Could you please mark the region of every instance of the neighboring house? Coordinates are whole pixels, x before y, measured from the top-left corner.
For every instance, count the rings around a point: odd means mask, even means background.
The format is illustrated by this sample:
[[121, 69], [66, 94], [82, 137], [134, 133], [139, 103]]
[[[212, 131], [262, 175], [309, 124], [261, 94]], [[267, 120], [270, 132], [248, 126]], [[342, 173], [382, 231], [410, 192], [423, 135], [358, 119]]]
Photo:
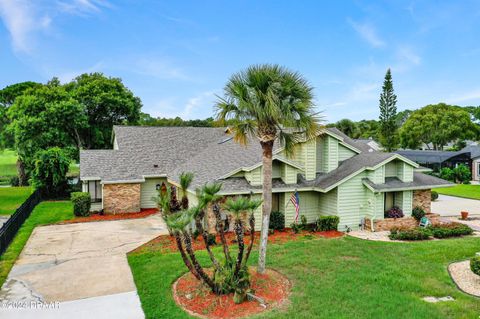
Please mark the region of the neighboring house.
[[[92, 210], [103, 209], [105, 213], [136, 212], [143, 208], [156, 207], [154, 198], [162, 183], [178, 186], [180, 172], [193, 172], [195, 177], [188, 194], [191, 204], [197, 204], [195, 189], [209, 182], [217, 181], [223, 184], [221, 193], [227, 196], [244, 195], [260, 198], [262, 191], [262, 150], [257, 140], [252, 139], [247, 147], [235, 143], [224, 128], [165, 127], [141, 127], [115, 126], [113, 132], [114, 150], [86, 150], [80, 152], [80, 175], [84, 191], [90, 192], [93, 203]], [[314, 222], [319, 215], [337, 215], [340, 219], [339, 230], [358, 229], [365, 218], [380, 220], [384, 218], [384, 211], [395, 205], [401, 207], [407, 216], [411, 215], [412, 207], [421, 205], [426, 211], [430, 212], [430, 189], [450, 185], [445, 181], [416, 171], [418, 164], [398, 154], [375, 151], [366, 144], [354, 141], [335, 128], [329, 128], [315, 138], [298, 143], [295, 147], [294, 156], [289, 159], [281, 147], [275, 142], [273, 161], [273, 209], [284, 212], [287, 226], [294, 222], [295, 208], [290, 202], [291, 195], [298, 190], [300, 201], [300, 214], [306, 216], [308, 222]], [[256, 213], [256, 227], [260, 227], [261, 208]]]
[[421, 165], [437, 171], [444, 167], [453, 168], [461, 164], [467, 165], [471, 169], [472, 175], [472, 180], [476, 181], [480, 181], [480, 145], [470, 145], [459, 151], [444, 151], [422, 150], [400, 150], [395, 152]]

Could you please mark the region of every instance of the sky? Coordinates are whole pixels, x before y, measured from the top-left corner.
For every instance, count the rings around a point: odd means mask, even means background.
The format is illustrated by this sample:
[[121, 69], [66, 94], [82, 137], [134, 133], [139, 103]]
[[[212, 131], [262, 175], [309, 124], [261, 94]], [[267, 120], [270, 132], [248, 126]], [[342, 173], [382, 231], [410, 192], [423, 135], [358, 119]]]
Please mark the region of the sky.
[[356, 120], [378, 118], [378, 102], [385, 73], [389, 67], [392, 71], [398, 110], [419, 108], [428, 104], [443, 102], [460, 105], [480, 105], [480, 82], [478, 78], [480, 63], [480, 1], [341, 1], [291, 0], [233, 1], [63, 0], [0, 0], [0, 87], [23, 81], [45, 82], [56, 76], [64, 83], [85, 72], [102, 72], [106, 75], [121, 78], [126, 86], [143, 101], [143, 111], [155, 116], [193, 119], [213, 116], [215, 101], [231, 75], [253, 64], [276, 63], [303, 74], [314, 88], [316, 109], [322, 111], [326, 122], [332, 122], [345, 118]]

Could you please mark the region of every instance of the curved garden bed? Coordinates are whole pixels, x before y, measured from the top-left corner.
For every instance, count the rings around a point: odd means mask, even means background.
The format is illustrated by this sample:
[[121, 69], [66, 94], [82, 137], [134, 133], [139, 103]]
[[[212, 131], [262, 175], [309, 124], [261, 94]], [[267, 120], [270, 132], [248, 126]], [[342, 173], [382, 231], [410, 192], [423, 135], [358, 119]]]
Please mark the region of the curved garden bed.
[[448, 270], [452, 279], [455, 283], [459, 289], [468, 294], [473, 296], [480, 297], [480, 276], [474, 274], [470, 267], [470, 260], [465, 261], [453, 263], [449, 265]]

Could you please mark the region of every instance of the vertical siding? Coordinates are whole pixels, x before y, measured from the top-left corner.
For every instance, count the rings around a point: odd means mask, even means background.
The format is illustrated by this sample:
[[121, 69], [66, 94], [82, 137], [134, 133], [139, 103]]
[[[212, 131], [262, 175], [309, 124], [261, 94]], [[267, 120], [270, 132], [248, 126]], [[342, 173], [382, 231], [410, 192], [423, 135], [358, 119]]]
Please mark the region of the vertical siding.
[[403, 210], [404, 210], [403, 193], [404, 192], [395, 192], [394, 201], [394, 205], [399, 207]]
[[385, 166], [382, 166], [373, 171], [369, 171], [368, 173], [368, 177], [373, 183], [378, 184], [383, 184], [385, 181], [385, 177], [384, 173], [385, 169]]
[[323, 165], [323, 155], [324, 149], [323, 151], [324, 137], [322, 136], [318, 136], [316, 139], [316, 172], [324, 172]]
[[287, 164], [285, 164], [283, 165], [282, 174], [282, 179], [285, 183], [290, 184], [295, 183], [297, 182], [297, 178], [298, 170], [295, 168]]
[[[262, 205], [261, 205], [254, 211], [255, 223], [255, 229], [256, 231], [260, 231], [261, 230], [262, 216]], [[253, 199], [258, 200], [262, 199], [262, 195], [260, 194], [255, 194], [250, 197]]]
[[272, 164], [272, 178], [281, 178], [282, 174], [281, 169], [282, 171], [282, 166], [285, 165], [284, 163], [277, 160], [274, 160]]
[[304, 167], [305, 169], [305, 177], [307, 180], [311, 180], [315, 179], [316, 175], [316, 139], [312, 139], [304, 143], [304, 148], [303, 146], [305, 161]]
[[253, 185], [261, 185], [262, 183], [262, 168], [261, 166], [259, 167], [254, 169], [254, 170], [247, 172], [245, 172], [245, 178]]
[[396, 176], [402, 181], [404, 181], [404, 167], [405, 163], [402, 161], [397, 161], [396, 170]]
[[141, 184], [140, 205], [141, 208], [154, 208], [158, 207], [156, 202], [153, 198], [157, 196], [158, 194], [156, 188], [156, 184], [160, 184], [163, 182], [167, 182], [165, 178], [147, 178], [144, 183]]
[[[315, 192], [299, 192], [300, 208], [299, 216], [303, 215], [307, 218], [307, 222], [311, 223], [315, 222], [319, 215], [319, 193]], [[287, 192], [284, 196], [285, 218], [285, 224], [287, 228], [294, 222], [295, 218], [295, 208], [290, 201], [291, 195], [292, 197], [292, 192]], [[300, 216], [299, 219], [300, 222]]]
[[375, 200], [376, 204], [375, 209], [376, 219], [383, 219], [384, 217], [384, 193], [377, 193], [375, 196]]
[[367, 209], [365, 193], [365, 187], [362, 182], [362, 178], [366, 177], [366, 173], [363, 172], [352, 178], [339, 186], [338, 187], [338, 216], [340, 217], [339, 230], [344, 231], [349, 227], [352, 229], [358, 229], [361, 219], [364, 216]]
[[403, 181], [405, 182], [409, 182], [413, 181], [413, 175], [414, 171], [413, 166], [410, 165], [406, 163], [402, 166], [404, 166], [403, 173], [404, 176], [402, 177], [404, 178]]
[[336, 188], [324, 194], [323, 193], [319, 193], [319, 211], [320, 215], [337, 215], [338, 213], [338, 203], [337, 188]]
[[344, 146], [339, 144], [338, 147], [338, 161], [343, 161], [356, 155], [357, 154], [353, 151], [349, 149]]
[[413, 192], [411, 191], [403, 191], [402, 194], [403, 201], [402, 208], [403, 211], [405, 216], [411, 216], [412, 208], [413, 196]]
[[386, 164], [385, 165], [385, 177], [393, 177], [397, 176], [397, 165], [396, 161], [392, 161]]
[[329, 172], [333, 170], [338, 167], [338, 160], [339, 162], [338, 153], [338, 141], [335, 139], [329, 136], [325, 136], [324, 139], [322, 151], [323, 151], [322, 165], [323, 167], [322, 168], [323, 172]]

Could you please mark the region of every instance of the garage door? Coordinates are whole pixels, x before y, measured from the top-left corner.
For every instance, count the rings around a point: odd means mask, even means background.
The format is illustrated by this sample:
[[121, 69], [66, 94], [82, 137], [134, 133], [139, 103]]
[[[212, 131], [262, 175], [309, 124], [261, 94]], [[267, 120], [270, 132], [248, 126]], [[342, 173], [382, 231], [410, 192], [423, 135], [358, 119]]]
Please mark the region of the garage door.
[[145, 182], [141, 184], [141, 208], [156, 208], [157, 206], [156, 202], [153, 198], [157, 196], [157, 192], [156, 187], [157, 184], [161, 185], [163, 181], [164, 182], [166, 183], [166, 179], [158, 178], [146, 178]]

